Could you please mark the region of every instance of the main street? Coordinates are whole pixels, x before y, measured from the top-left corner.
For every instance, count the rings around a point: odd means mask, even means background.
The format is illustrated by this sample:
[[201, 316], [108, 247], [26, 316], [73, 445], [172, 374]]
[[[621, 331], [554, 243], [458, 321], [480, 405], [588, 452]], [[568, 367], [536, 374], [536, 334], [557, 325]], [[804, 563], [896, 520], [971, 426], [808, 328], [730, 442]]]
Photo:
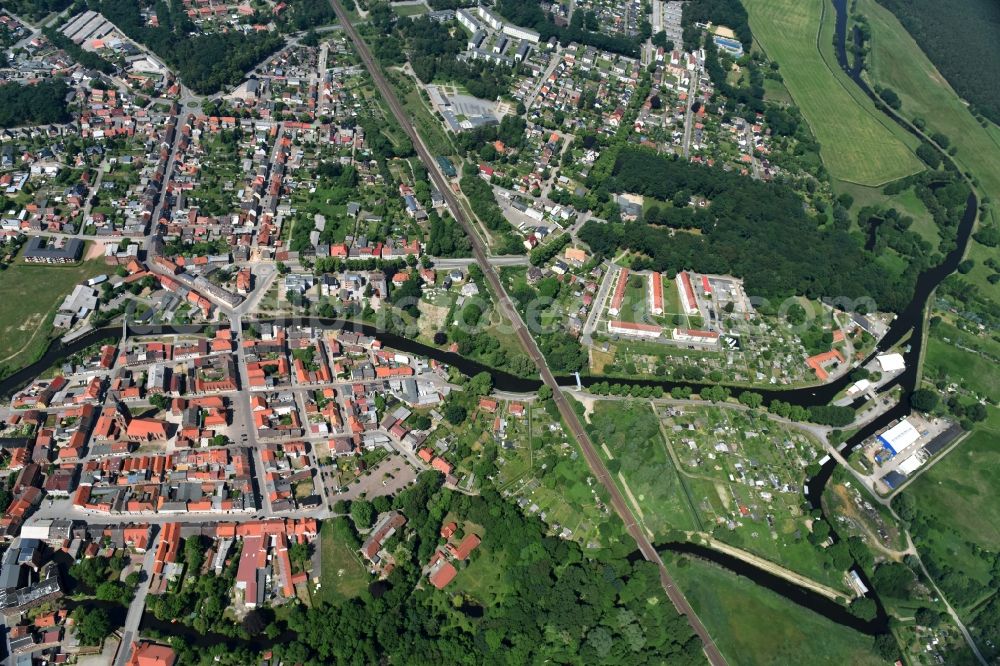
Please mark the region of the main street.
[[644, 558], [658, 565], [662, 585], [677, 611], [686, 617], [692, 629], [702, 641], [707, 658], [714, 665], [720, 666], [727, 663], [707, 630], [669, 574], [659, 554], [637, 523], [622, 494], [605, 468], [595, 448], [578, 417], [561, 390], [538, 347], [502, 285], [498, 272], [489, 260], [487, 250], [438, 166], [413, 126], [411, 120], [374, 59], [370, 50], [353, 25], [345, 10], [337, 0], [330, 0], [331, 5], [382, 97], [399, 123], [410, 138], [434, 185], [442, 194], [451, 212], [466, 231], [472, 244], [475, 257], [497, 299], [501, 311], [513, 325], [520, 344], [539, 369], [543, 382], [552, 390], [553, 398], [566, 424], [578, 442], [593, 473], [609, 494], [612, 506], [624, 522], [629, 533], [636, 542]]

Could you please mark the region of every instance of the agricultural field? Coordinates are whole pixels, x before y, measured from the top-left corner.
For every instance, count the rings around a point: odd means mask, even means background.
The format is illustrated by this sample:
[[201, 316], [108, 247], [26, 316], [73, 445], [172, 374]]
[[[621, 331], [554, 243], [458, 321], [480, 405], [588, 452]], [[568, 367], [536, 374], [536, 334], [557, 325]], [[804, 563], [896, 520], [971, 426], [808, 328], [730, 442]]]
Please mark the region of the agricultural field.
[[[908, 118], [920, 118], [925, 122], [929, 133], [942, 133], [956, 150], [955, 160], [978, 181], [981, 193], [993, 201], [981, 223], [1000, 224], [995, 202], [1000, 201], [1000, 171], [995, 167], [1000, 161], [1000, 130], [993, 124], [982, 126], [895, 17], [890, 12], [873, 0], [859, 0], [858, 9], [868, 20], [872, 33], [871, 52], [868, 58], [871, 78], [874, 83], [893, 89], [900, 97], [903, 115]], [[986, 279], [991, 271], [983, 265], [986, 259], [995, 255], [995, 251], [972, 241], [969, 256], [976, 261], [976, 266], [966, 278], [978, 287], [995, 302], [1000, 302], [1000, 284], [990, 284]]]
[[[76, 285], [88, 278], [107, 272], [107, 268], [102, 259], [85, 260], [73, 265], [32, 265], [17, 259], [0, 274], [0, 375], [6, 374], [8, 369], [22, 367], [43, 353], [53, 332], [52, 323], [55, 311], [62, 299], [71, 292]], [[82, 251], [85, 258], [90, 244]], [[30, 289], [30, 298], [25, 297]]]
[[740, 666], [816, 663], [869, 665], [884, 664], [872, 650], [872, 638], [826, 619], [822, 616], [798, 605], [744, 578], [696, 558], [669, 556], [667, 564], [687, 598], [730, 664]]
[[749, 0], [746, 4], [753, 33], [767, 55], [780, 64], [785, 84], [820, 143], [823, 161], [833, 178], [870, 186], [882, 184], [921, 171], [923, 166], [903, 140], [887, 125], [891, 121], [882, 118], [869, 100], [853, 96], [818, 49], [817, 36], [824, 21], [833, 22], [832, 10], [819, 0]]

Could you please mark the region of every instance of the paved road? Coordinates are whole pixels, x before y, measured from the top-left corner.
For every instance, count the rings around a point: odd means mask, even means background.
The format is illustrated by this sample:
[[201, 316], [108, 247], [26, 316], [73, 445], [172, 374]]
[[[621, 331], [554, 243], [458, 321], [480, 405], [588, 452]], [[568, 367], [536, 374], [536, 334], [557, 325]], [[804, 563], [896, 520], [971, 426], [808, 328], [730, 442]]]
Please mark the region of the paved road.
[[690, 154], [690, 145], [695, 123], [692, 108], [697, 94], [700, 81], [700, 69], [696, 68], [691, 75], [691, 81], [686, 102], [685, 124], [682, 148], [684, 157], [687, 158]]
[[723, 666], [726, 662], [710, 635], [670, 576], [656, 550], [638, 525], [623, 496], [605, 468], [594, 446], [579, 419], [561, 390], [538, 347], [504, 289], [498, 274], [489, 260], [487, 251], [430, 153], [415, 130], [407, 114], [377, 65], [367, 45], [358, 33], [344, 9], [337, 0], [330, 0], [331, 5], [383, 98], [397, 120], [409, 136], [419, 157], [424, 164], [436, 188], [442, 193], [450, 210], [469, 235], [475, 256], [490, 287], [496, 296], [502, 313], [511, 321], [521, 345], [539, 369], [543, 381], [553, 391], [553, 398], [569, 429], [578, 441], [592, 471], [608, 492], [613, 506], [646, 559], [658, 565], [662, 585], [678, 612], [685, 615], [694, 632], [701, 638], [707, 658], [714, 666]]
[[138, 637], [141, 619], [145, 608], [145, 603], [151, 582], [155, 553], [163, 533], [158, 533], [148, 548], [144, 556], [141, 570], [145, 578], [140, 582], [135, 595], [129, 607], [118, 651], [114, 661], [114, 666], [124, 666], [129, 655], [131, 643]]

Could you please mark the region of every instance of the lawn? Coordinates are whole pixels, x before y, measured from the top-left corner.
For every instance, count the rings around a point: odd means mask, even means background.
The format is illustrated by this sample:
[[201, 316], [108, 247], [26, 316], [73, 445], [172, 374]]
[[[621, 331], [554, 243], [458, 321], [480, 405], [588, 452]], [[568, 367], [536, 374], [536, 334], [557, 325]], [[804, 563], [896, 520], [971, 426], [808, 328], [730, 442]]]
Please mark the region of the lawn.
[[886, 183], [922, 170], [922, 164], [890, 126], [892, 122], [880, 114], [868, 99], [854, 95], [826, 61], [817, 46], [822, 21], [834, 22], [833, 11], [820, 0], [748, 0], [746, 4], [753, 33], [767, 54], [781, 65], [785, 85], [820, 142], [822, 159], [833, 178], [869, 185]]
[[873, 665], [883, 663], [873, 654], [871, 638], [827, 619], [743, 578], [696, 558], [685, 558], [686, 565], [680, 565], [678, 558], [670, 557], [668, 566], [687, 598], [730, 664], [734, 666], [747, 666], [789, 664], [834, 664]]
[[43, 353], [53, 332], [51, 323], [56, 309], [64, 297], [70, 293], [76, 285], [88, 278], [110, 271], [101, 259], [80, 262], [72, 265], [34, 265], [25, 263], [19, 258], [0, 274], [0, 376], [27, 364]]
[[482, 605], [493, 606], [507, 594], [510, 587], [505, 579], [506, 565], [506, 552], [495, 552], [484, 547], [480, 546], [465, 565], [458, 564], [459, 572], [455, 579], [452, 591], [461, 591]]
[[402, 17], [416, 17], [428, 13], [428, 7], [422, 4], [416, 5], [397, 5], [393, 7], [393, 11], [398, 15]]
[[335, 536], [332, 521], [327, 520], [322, 523], [320, 537], [321, 559], [321, 589], [313, 595], [314, 603], [334, 603], [360, 595], [368, 587], [369, 575], [360, 558], [360, 554], [349, 547], [346, 543]]
[[[965, 105], [898, 21], [891, 13], [873, 0], [859, 0], [858, 8], [869, 20], [872, 32], [872, 51], [869, 57], [870, 67], [874, 81], [897, 92], [902, 102], [902, 114], [909, 118], [920, 117], [926, 122], [928, 132], [944, 133], [957, 150], [955, 158], [959, 165], [972, 174], [978, 181], [981, 193], [992, 200], [987, 221], [1000, 222], [995, 202], [1000, 201], [1000, 149], [1000, 129], [990, 123], [986, 128], [979, 124]], [[982, 265], [985, 259], [995, 255], [995, 251], [972, 242], [969, 256], [976, 260], [976, 267], [967, 277], [995, 301], [1000, 303], [1000, 285], [991, 285], [985, 280], [991, 271]]]

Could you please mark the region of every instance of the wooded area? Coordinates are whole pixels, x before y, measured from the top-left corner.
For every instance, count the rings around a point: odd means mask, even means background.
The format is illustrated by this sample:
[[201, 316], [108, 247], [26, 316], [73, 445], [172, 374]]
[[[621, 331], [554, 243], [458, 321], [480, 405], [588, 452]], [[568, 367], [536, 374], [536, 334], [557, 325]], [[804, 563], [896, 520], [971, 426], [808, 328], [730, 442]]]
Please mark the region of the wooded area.
[[0, 127], [11, 127], [30, 124], [62, 123], [70, 119], [67, 107], [66, 98], [69, 89], [61, 79], [50, 79], [33, 85], [22, 85], [15, 83], [0, 85]]
[[172, 0], [169, 7], [161, 0], [156, 3], [159, 27], [147, 26], [140, 13], [140, 5], [132, 0], [91, 0], [90, 6], [101, 13], [132, 39], [145, 45], [166, 61], [178, 75], [183, 83], [198, 94], [213, 94], [226, 87], [237, 85], [251, 68], [283, 45], [284, 38], [278, 32], [265, 32], [248, 34], [232, 31], [224, 33], [190, 35], [198, 30], [187, 16], [184, 5], [178, 0]]
[[932, 0], [876, 0], [894, 14], [960, 96], [969, 102], [974, 112], [980, 113], [996, 123], [1000, 123], [1000, 49], [1000, 4], [990, 0], [952, 0], [945, 3]]
[[701, 166], [639, 148], [625, 147], [617, 153], [607, 150], [590, 174], [591, 186], [610, 192], [633, 192], [663, 201], [686, 200], [695, 194], [710, 201], [702, 211], [687, 213], [667, 209], [657, 221], [679, 227], [695, 226], [700, 233], [679, 233], [641, 221], [622, 224], [587, 223], [578, 234], [597, 255], [612, 256], [618, 248], [627, 248], [645, 255], [632, 265], [635, 269], [650, 268], [672, 275], [685, 268], [705, 273], [730, 274], [745, 278], [747, 293], [776, 300], [787, 296], [873, 298], [879, 309], [899, 311], [912, 297], [915, 276], [910, 271], [897, 278], [887, 273], [847, 230], [828, 224], [825, 216], [807, 214], [800, 197], [787, 186], [753, 180], [720, 169]]

